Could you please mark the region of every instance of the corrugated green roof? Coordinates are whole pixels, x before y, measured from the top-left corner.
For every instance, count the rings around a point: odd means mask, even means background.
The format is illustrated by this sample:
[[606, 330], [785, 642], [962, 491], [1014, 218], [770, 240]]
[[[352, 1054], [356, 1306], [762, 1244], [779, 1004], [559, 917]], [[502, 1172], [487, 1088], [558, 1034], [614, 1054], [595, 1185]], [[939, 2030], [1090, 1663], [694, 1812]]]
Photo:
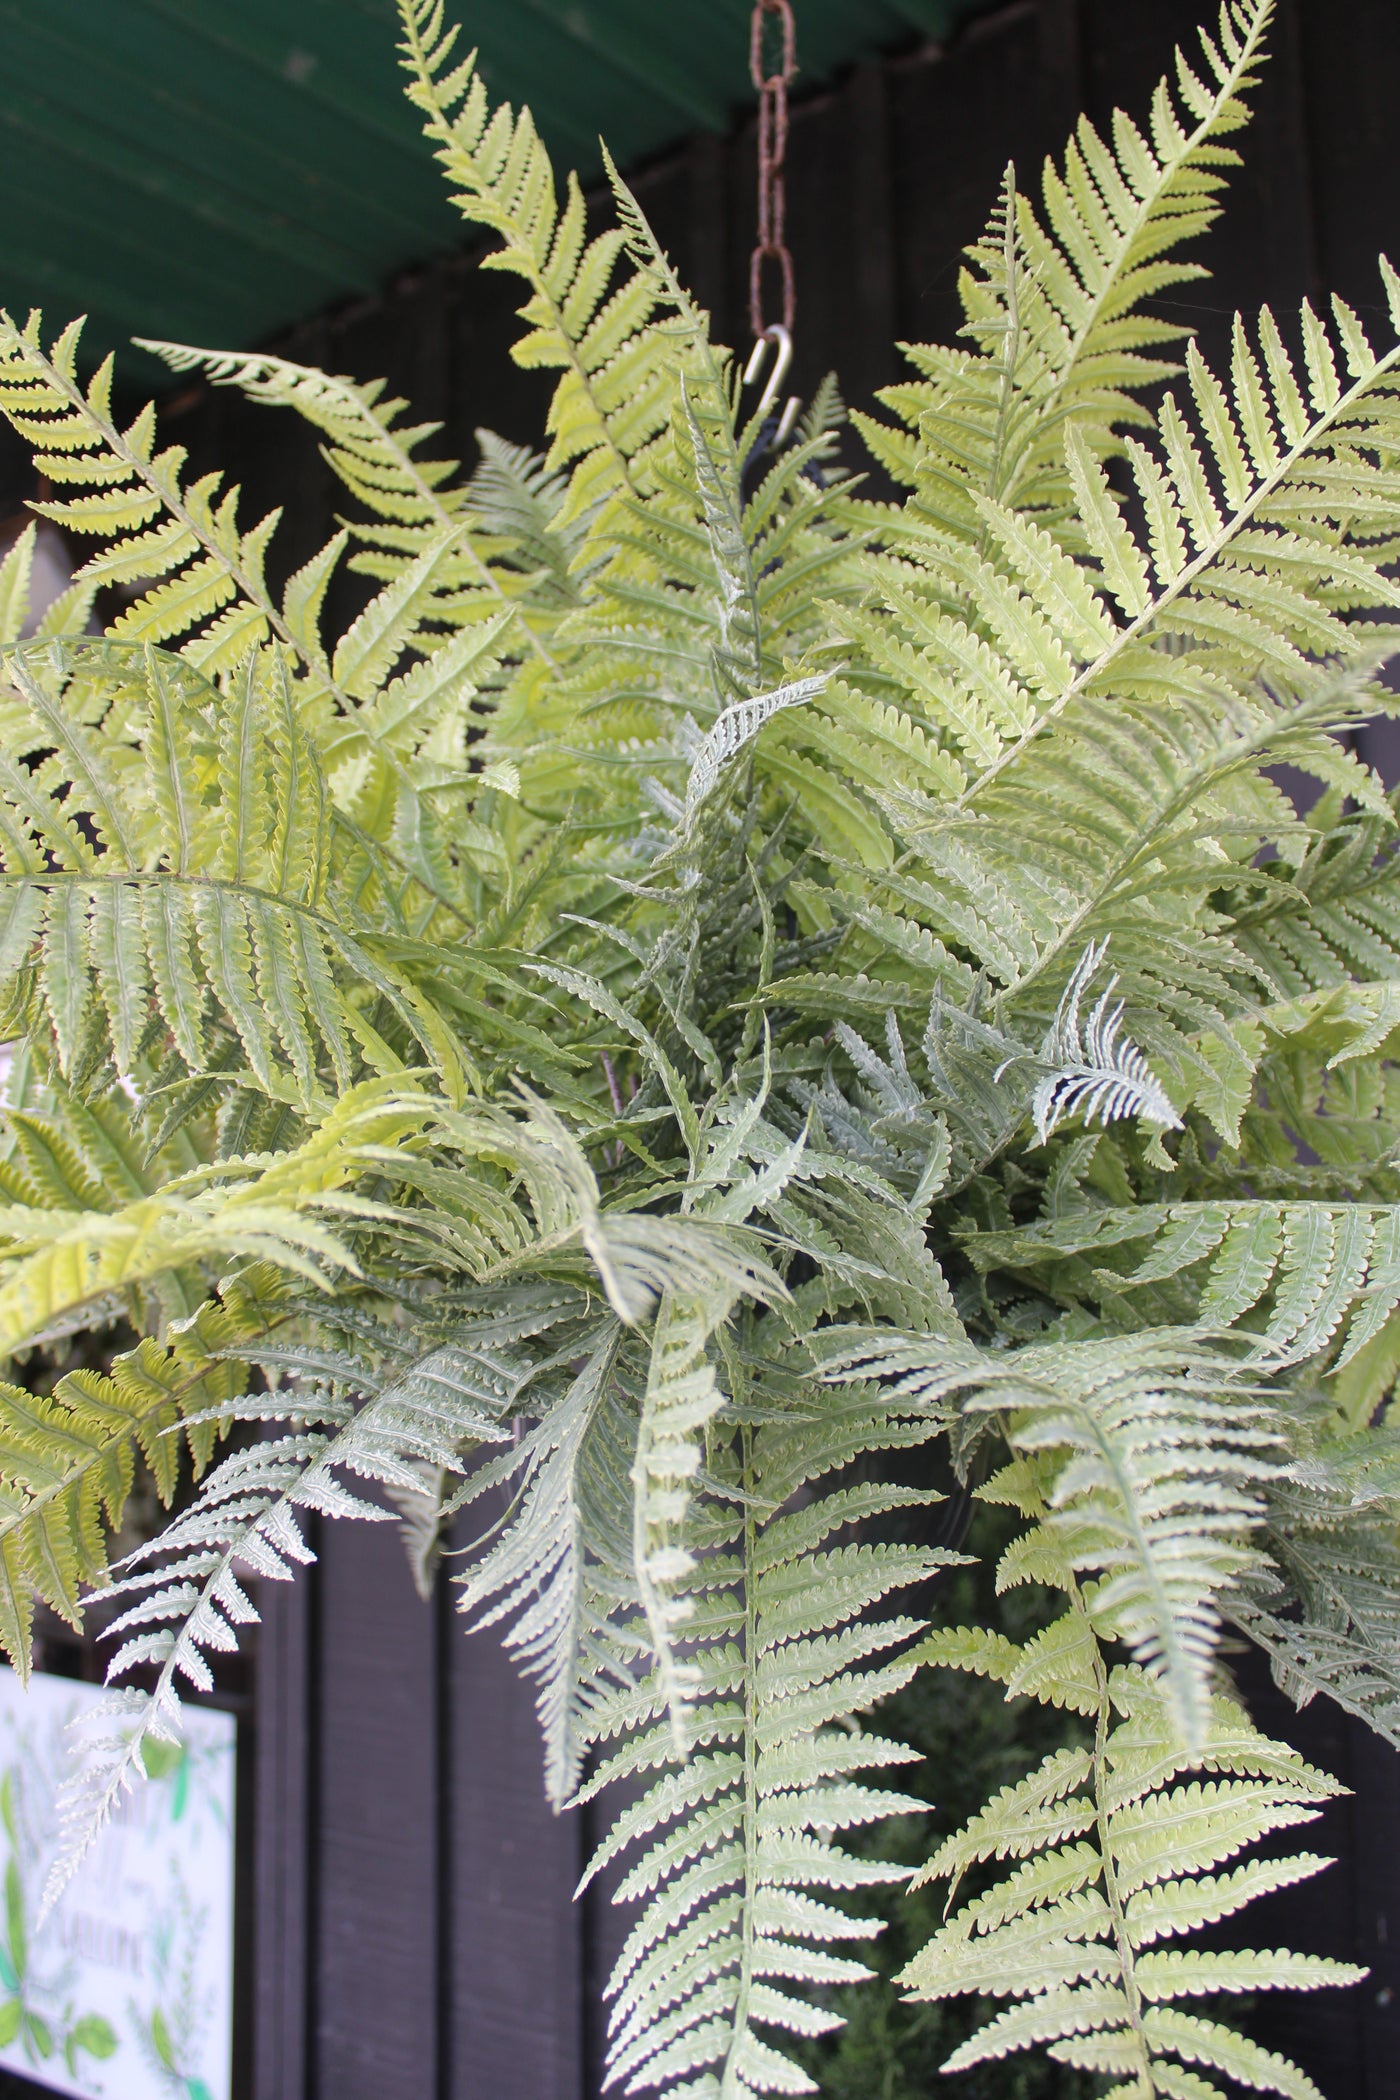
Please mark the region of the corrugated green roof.
[[[12, 313], [40, 303], [57, 319], [89, 312], [93, 339], [112, 344], [139, 332], [216, 345], [245, 345], [341, 297], [373, 290], [395, 267], [453, 244], [461, 231], [398, 83], [393, 0], [0, 0], [0, 110], [8, 199], [0, 234], [0, 300]], [[530, 104], [558, 162], [596, 171], [600, 132], [624, 167], [694, 130], [725, 128], [747, 98], [748, 0], [460, 0], [459, 13], [494, 93]], [[803, 83], [813, 84], [845, 62], [914, 35], [942, 36], [972, 0], [796, 0]]]

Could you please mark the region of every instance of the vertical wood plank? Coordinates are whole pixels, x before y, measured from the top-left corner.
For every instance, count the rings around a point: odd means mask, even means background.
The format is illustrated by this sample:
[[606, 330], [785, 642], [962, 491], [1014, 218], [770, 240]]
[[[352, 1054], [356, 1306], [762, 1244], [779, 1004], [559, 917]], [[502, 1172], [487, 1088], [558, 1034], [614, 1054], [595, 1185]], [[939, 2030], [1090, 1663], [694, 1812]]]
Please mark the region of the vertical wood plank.
[[[1083, 50], [1081, 0], [1038, 0], [1038, 29], [1044, 122], [1050, 137], [1067, 140], [1084, 109]], [[1030, 189], [1037, 171], [1028, 162], [1021, 180]]]
[[868, 407], [877, 389], [895, 379], [897, 367], [897, 277], [891, 172], [890, 128], [886, 69], [873, 63], [856, 69], [843, 95], [848, 137], [846, 160], [849, 183], [852, 238], [844, 256], [833, 254], [828, 263], [829, 275], [844, 277], [853, 306], [850, 343], [844, 367], [831, 355], [850, 402]]
[[532, 1700], [490, 1629], [468, 1635], [457, 1622], [447, 1630], [447, 1861], [451, 1934], [445, 2100], [584, 2100], [581, 1917], [571, 1898], [582, 1867], [579, 1818], [551, 1815], [543, 1791], [540, 1737]]
[[927, 342], [954, 342], [963, 318], [957, 290], [963, 248], [980, 236], [990, 217], [1007, 162], [1015, 160], [1019, 181], [1028, 185], [1045, 152], [1058, 143], [1043, 96], [1044, 55], [1039, 11], [1019, 5], [974, 26], [943, 54], [930, 49], [890, 68], [891, 185], [897, 211], [899, 329], [907, 338]]
[[[1400, 781], [1400, 720], [1380, 716], [1356, 731], [1355, 746], [1361, 758], [1376, 769], [1387, 789], [1393, 789]], [[1386, 679], [1393, 687], [1395, 675], [1393, 671]]]
[[1394, 257], [1400, 246], [1400, 160], [1394, 151], [1396, 86], [1400, 76], [1400, 13], [1391, 0], [1349, 0], [1344, 16], [1314, 0], [1295, 0], [1308, 131], [1312, 144], [1312, 188], [1325, 289], [1341, 293], [1390, 340], [1375, 258], [1379, 249]]
[[709, 133], [697, 135], [686, 151], [690, 229], [689, 287], [698, 303], [711, 314], [715, 339], [740, 349], [747, 342], [739, 317], [730, 311], [727, 300], [728, 266], [727, 217], [728, 153], [725, 140]]
[[[1400, 1914], [1396, 1869], [1400, 1858], [1400, 1757], [1393, 1748], [1359, 1723], [1352, 1722], [1352, 1872], [1355, 1930], [1353, 1958], [1370, 1968], [1368, 1979], [1348, 1995], [1352, 2017], [1359, 2028], [1359, 2068], [1365, 2100], [1400, 2100]], [[1332, 2073], [1334, 2090], [1344, 2090]]]
[[310, 1819], [311, 1762], [315, 1720], [312, 1702], [315, 1568], [303, 1570], [293, 1584], [262, 1583], [256, 1661], [254, 1878], [256, 1890], [254, 1960], [252, 2100], [305, 2100], [309, 2067], [307, 2006], [311, 1982], [308, 1937], [312, 1867]]
[[436, 1665], [433, 1611], [415, 1594], [396, 1525], [339, 1522], [323, 1527], [321, 1578], [322, 1621], [315, 1680], [319, 1724], [315, 1816], [317, 1863], [313, 1940], [316, 1977], [311, 2093], [313, 2100], [385, 2100], [389, 2095], [436, 2100], [438, 1990]]

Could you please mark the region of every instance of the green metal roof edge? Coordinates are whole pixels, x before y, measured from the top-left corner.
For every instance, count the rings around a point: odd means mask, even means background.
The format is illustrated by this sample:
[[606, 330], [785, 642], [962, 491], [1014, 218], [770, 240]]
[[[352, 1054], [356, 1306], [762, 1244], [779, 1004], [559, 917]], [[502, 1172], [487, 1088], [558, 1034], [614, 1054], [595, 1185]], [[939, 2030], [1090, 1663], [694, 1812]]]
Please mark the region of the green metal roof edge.
[[[462, 244], [462, 229], [401, 87], [392, 0], [69, 0], [0, 0], [0, 134], [21, 177], [14, 209], [0, 224], [0, 301], [14, 314], [41, 303], [55, 325], [88, 311], [90, 349], [120, 348], [127, 377], [153, 369], [125, 346], [132, 334], [163, 335], [225, 348], [250, 345], [339, 300], [373, 292], [402, 268]], [[491, 92], [530, 105], [561, 170], [575, 164], [586, 181], [600, 173], [599, 133], [624, 168], [651, 160], [696, 130], [727, 130], [753, 101], [748, 75], [748, 0], [704, 0], [703, 6], [658, 8], [652, 0], [457, 0]], [[920, 38], [941, 38], [986, 0], [798, 0], [800, 92], [822, 84], [847, 63]]]

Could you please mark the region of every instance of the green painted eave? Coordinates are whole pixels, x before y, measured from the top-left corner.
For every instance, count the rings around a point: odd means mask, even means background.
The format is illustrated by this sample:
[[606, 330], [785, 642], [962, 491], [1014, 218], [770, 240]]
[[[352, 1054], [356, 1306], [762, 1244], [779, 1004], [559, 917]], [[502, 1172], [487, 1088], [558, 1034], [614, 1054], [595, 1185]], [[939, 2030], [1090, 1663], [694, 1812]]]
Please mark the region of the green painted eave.
[[[375, 291], [395, 269], [455, 244], [462, 231], [399, 83], [394, 0], [0, 0], [0, 138], [8, 195], [0, 226], [0, 302], [14, 315], [40, 304], [55, 322], [87, 312], [94, 347], [145, 334], [222, 346], [245, 346], [332, 302]], [[559, 165], [597, 173], [601, 134], [623, 167], [641, 162], [692, 131], [726, 129], [751, 97], [747, 71], [749, 0], [459, 0], [463, 33], [495, 95], [529, 103]], [[812, 86], [848, 62], [915, 37], [943, 37], [974, 0], [797, 0], [802, 82]]]

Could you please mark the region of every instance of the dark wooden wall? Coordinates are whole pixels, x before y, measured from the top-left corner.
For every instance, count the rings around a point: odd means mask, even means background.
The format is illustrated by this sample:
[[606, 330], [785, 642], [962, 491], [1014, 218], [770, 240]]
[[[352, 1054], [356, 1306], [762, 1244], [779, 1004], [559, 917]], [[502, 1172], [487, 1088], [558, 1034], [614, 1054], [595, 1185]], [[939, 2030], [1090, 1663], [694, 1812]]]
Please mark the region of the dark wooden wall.
[[[292, 1592], [272, 1594], [258, 1657], [254, 2100], [590, 2100], [597, 2089], [600, 1985], [617, 1928], [602, 1906], [569, 1902], [589, 1834], [581, 1818], [551, 1819], [543, 1807], [531, 1705], [489, 1639], [464, 1640], [444, 1594], [429, 1606], [415, 1598], [390, 1528], [328, 1526], [318, 1567]], [[1101, 121], [1117, 102], [1141, 112], [1176, 40], [1187, 41], [1206, 0], [1028, 0], [982, 20], [946, 52], [920, 49], [859, 70], [794, 113], [788, 217], [799, 285], [796, 382], [804, 392], [832, 365], [856, 404], [898, 374], [895, 338], [946, 338], [956, 327], [958, 250], [981, 229], [1008, 157], [1028, 183], [1082, 106]], [[1400, 9], [1395, 0], [1282, 0], [1244, 170], [1206, 254], [1219, 281], [1185, 288], [1171, 305], [1218, 352], [1234, 305], [1289, 307], [1334, 286], [1385, 330], [1373, 254], [1400, 247], [1400, 168], [1391, 121], [1400, 82]], [[1322, 1833], [1342, 1861], [1306, 1894], [1257, 1913], [1261, 1943], [1298, 1942], [1371, 1963], [1372, 1980], [1351, 1993], [1269, 2005], [1260, 2033], [1302, 2056], [1331, 2100], [1400, 2100], [1400, 1976], [1389, 1923], [1400, 1856], [1400, 1759], [1334, 1712], [1296, 1716], [1264, 1686], [1261, 1715], [1356, 1788]], [[307, 322], [281, 348], [360, 378], [384, 375], [466, 448], [477, 424], [529, 441], [539, 432], [545, 386], [509, 364], [511, 281], [448, 256], [407, 274], [379, 302]], [[643, 204], [724, 338], [742, 343], [754, 173], [751, 128], [728, 139], [700, 138], [637, 178]], [[287, 501], [281, 560], [290, 568], [323, 539], [334, 500], [314, 451], [287, 423], [226, 395], [192, 392], [174, 404], [173, 434], [237, 472], [258, 502]]]

